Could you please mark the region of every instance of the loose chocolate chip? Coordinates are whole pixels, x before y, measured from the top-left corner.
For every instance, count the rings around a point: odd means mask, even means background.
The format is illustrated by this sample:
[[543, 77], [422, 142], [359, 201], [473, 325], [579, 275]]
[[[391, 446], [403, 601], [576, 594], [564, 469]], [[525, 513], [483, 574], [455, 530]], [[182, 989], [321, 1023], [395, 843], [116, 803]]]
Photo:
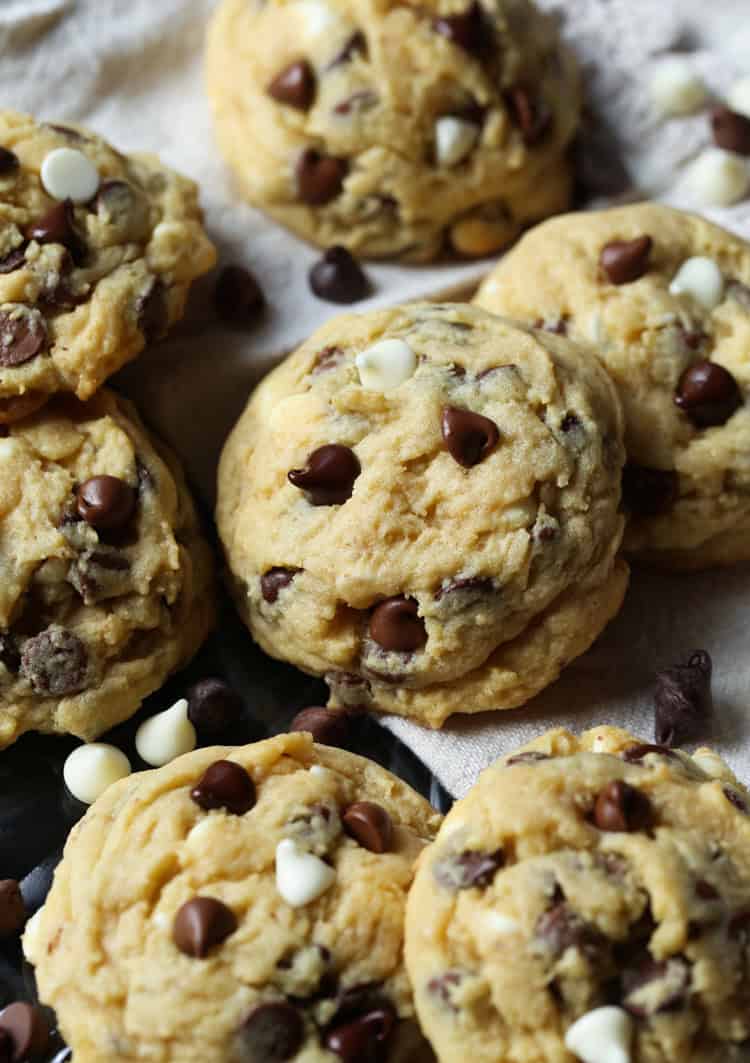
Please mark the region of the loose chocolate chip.
[[744, 799], [734, 790], [727, 786], [726, 785], [723, 789], [724, 796], [736, 809], [744, 814], [748, 814], [748, 808]]
[[556, 958], [562, 956], [568, 948], [579, 949], [591, 962], [602, 961], [605, 957], [608, 947], [608, 941], [598, 928], [585, 920], [565, 902], [563, 901], [542, 914], [537, 921], [535, 929], [535, 936], [541, 947]]
[[636, 516], [653, 517], [666, 513], [671, 509], [678, 496], [679, 490], [678, 474], [673, 470], [665, 470], [646, 467], [628, 463], [624, 468], [622, 480], [623, 503], [628, 510]]
[[530, 147], [539, 143], [547, 134], [551, 128], [553, 115], [550, 109], [544, 100], [533, 97], [527, 89], [518, 85], [510, 90], [506, 97], [513, 122], [517, 127], [525, 144]]
[[714, 140], [717, 146], [731, 152], [750, 157], [750, 118], [745, 115], [722, 106], [714, 109], [711, 114], [711, 124]]
[[248, 1063], [282, 1063], [293, 1058], [301, 1048], [304, 1040], [304, 1023], [298, 1011], [287, 1002], [276, 1002], [261, 1005], [254, 1009], [245, 1021], [240, 1031], [240, 1038], [242, 1046], [242, 1059]]
[[214, 299], [217, 312], [221, 319], [230, 325], [246, 328], [255, 327], [265, 307], [265, 297], [255, 277], [245, 268], [238, 266], [227, 266], [220, 273], [214, 293]]
[[375, 607], [371, 615], [369, 629], [371, 638], [386, 651], [404, 653], [414, 652], [422, 647], [427, 641], [427, 633], [423, 619], [418, 616], [418, 603], [413, 599], [402, 596], [397, 596], [385, 600]]
[[243, 815], [256, 804], [256, 792], [254, 782], [242, 766], [228, 760], [218, 760], [209, 766], [191, 792], [191, 799], [204, 810], [225, 809], [235, 815]]
[[685, 1003], [690, 981], [690, 966], [683, 957], [674, 957], [662, 962], [657, 962], [647, 958], [638, 968], [624, 971], [621, 978], [623, 993], [622, 1005], [632, 1015], [641, 1018], [678, 1008]]
[[301, 154], [296, 167], [296, 179], [298, 196], [305, 203], [312, 206], [325, 205], [340, 194], [348, 169], [346, 160], [323, 154], [310, 147]]
[[0, 1013], [0, 1031], [4, 1031], [9, 1036], [12, 1048], [11, 1063], [20, 1063], [42, 1054], [48, 1046], [50, 1033], [48, 1025], [40, 1008], [27, 1002], [13, 1002]]
[[384, 1044], [392, 1031], [396, 1021], [394, 1010], [389, 1006], [377, 1008], [344, 1025], [336, 1026], [328, 1030], [325, 1039], [325, 1047], [337, 1055], [346, 1063], [368, 1063], [377, 1058], [375, 1048]]
[[19, 268], [25, 264], [25, 244], [8, 253], [4, 258], [0, 259], [0, 274], [4, 275], [12, 272]]
[[80, 692], [86, 685], [88, 656], [85, 646], [79, 638], [59, 625], [53, 624], [37, 635], [26, 640], [21, 651], [21, 673], [30, 682], [35, 694], [62, 696]]
[[655, 741], [661, 745], [672, 746], [699, 738], [703, 734], [713, 709], [711, 687], [712, 663], [710, 655], [706, 651], [700, 650], [693, 653], [685, 665], [679, 665], [657, 672], [654, 700], [655, 706]]
[[135, 490], [125, 481], [117, 477], [106, 475], [91, 478], [80, 485], [76, 491], [76, 506], [79, 517], [96, 530], [110, 530], [120, 528], [127, 524], [134, 512], [137, 498]]
[[178, 949], [186, 955], [199, 958], [205, 957], [211, 948], [221, 943], [237, 930], [237, 920], [231, 909], [215, 898], [200, 896], [194, 898], [182, 905], [176, 915], [173, 927], [173, 940]]
[[537, 763], [543, 761], [551, 759], [549, 755], [538, 751], [525, 751], [510, 757], [505, 763], [505, 767], [521, 764]]
[[154, 278], [148, 288], [136, 301], [137, 324], [147, 343], [155, 342], [165, 336], [169, 322], [169, 318], [165, 287], [161, 280]]
[[652, 807], [648, 798], [637, 789], [622, 781], [613, 781], [601, 790], [596, 799], [593, 816], [595, 824], [599, 830], [617, 832], [630, 832], [642, 830], [648, 827], [652, 820]]
[[278, 102], [301, 111], [308, 110], [312, 104], [316, 93], [316, 81], [314, 72], [309, 62], [302, 60], [291, 64], [278, 73], [267, 87], [268, 94]]
[[381, 806], [372, 802], [362, 801], [349, 806], [341, 818], [345, 831], [358, 842], [363, 848], [376, 853], [384, 853], [390, 850], [393, 837], [393, 824], [387, 811]]
[[647, 272], [653, 241], [650, 236], [644, 235], [628, 241], [613, 241], [603, 247], [599, 259], [600, 266], [610, 282], [616, 285], [622, 285], [636, 281]]
[[27, 228], [26, 235], [29, 240], [34, 240], [41, 244], [55, 243], [62, 245], [69, 251], [75, 265], [81, 265], [85, 258], [87, 250], [85, 242], [75, 228], [75, 217], [73, 204], [71, 200], [65, 200], [54, 205], [41, 217]]
[[23, 899], [18, 882], [12, 879], [0, 880], [0, 940], [17, 934], [26, 922], [27, 914]]
[[350, 304], [365, 298], [371, 290], [370, 282], [357, 261], [345, 247], [335, 246], [326, 250], [323, 255], [309, 270], [309, 280], [310, 286], [315, 295], [324, 300], [339, 304]]
[[625, 750], [623, 754], [623, 759], [630, 763], [637, 763], [644, 759], [647, 755], [652, 754], [664, 756], [673, 759], [678, 759], [671, 749], [665, 746], [653, 744], [642, 743], [630, 747]]
[[458, 407], [448, 406], [443, 408], [441, 422], [442, 437], [451, 456], [463, 467], [470, 468], [481, 462], [496, 445], [499, 439], [499, 431], [494, 422], [480, 414]]
[[328, 444], [317, 449], [308, 456], [305, 468], [291, 470], [288, 474], [289, 481], [295, 486], [305, 491], [311, 504], [315, 506], [323, 506], [343, 504], [352, 496], [354, 483], [361, 471], [361, 466], [354, 452], [348, 447], [337, 444]]
[[452, 43], [473, 55], [479, 55], [485, 52], [491, 43], [490, 32], [485, 19], [482, 7], [476, 0], [465, 12], [459, 14], [434, 18], [432, 24], [434, 31], [444, 37]]
[[505, 854], [500, 848], [492, 853], [474, 850], [468, 850], [445, 857], [433, 864], [433, 874], [438, 883], [448, 889], [457, 890], [472, 888], [484, 888], [490, 885], [497, 871], [505, 865]]
[[360, 31], [356, 31], [349, 39], [340, 51], [330, 62], [327, 69], [332, 69], [337, 66], [350, 61], [357, 55], [367, 56], [367, 43], [364, 34]]
[[351, 722], [350, 714], [344, 710], [331, 711], [322, 707], [311, 706], [304, 709], [295, 715], [289, 726], [289, 732], [307, 732], [312, 734], [314, 741], [326, 745], [342, 748], [346, 748], [350, 738]]
[[0, 176], [6, 176], [19, 168], [19, 160], [15, 153], [4, 147], [0, 147]]
[[210, 677], [194, 683], [187, 691], [188, 709], [188, 718], [199, 734], [213, 734], [221, 731], [241, 718], [243, 710], [243, 701], [237, 692], [222, 679]]
[[47, 343], [47, 331], [44, 319], [38, 311], [19, 304], [13, 308], [0, 311], [0, 367], [7, 368], [23, 364], [38, 354]]
[[742, 395], [736, 380], [728, 370], [714, 362], [704, 360], [694, 364], [687, 369], [680, 378], [674, 398], [675, 403], [698, 428], [723, 425], [742, 404]]

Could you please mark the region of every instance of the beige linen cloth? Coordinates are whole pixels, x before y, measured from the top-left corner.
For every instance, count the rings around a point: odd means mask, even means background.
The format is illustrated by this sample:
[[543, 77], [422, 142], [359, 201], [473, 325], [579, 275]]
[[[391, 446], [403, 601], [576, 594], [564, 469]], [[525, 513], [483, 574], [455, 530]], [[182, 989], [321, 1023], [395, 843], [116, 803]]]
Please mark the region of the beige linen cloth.
[[[257, 377], [337, 310], [310, 295], [305, 276], [317, 253], [262, 217], [239, 200], [216, 149], [202, 79], [203, 37], [213, 0], [0, 0], [0, 98], [3, 106], [27, 110], [43, 118], [80, 121], [91, 125], [122, 150], [151, 150], [200, 182], [207, 224], [223, 263], [244, 263], [258, 276], [271, 306], [263, 324], [252, 334], [230, 331], [217, 324], [211, 303], [212, 277], [196, 285], [188, 316], [172, 337], [123, 372], [118, 384], [135, 398], [148, 420], [176, 447], [205, 500], [212, 501], [216, 463], [221, 445]], [[716, 743], [739, 773], [750, 781], [750, 567], [678, 577], [637, 569], [625, 607], [593, 649], [526, 709], [457, 719], [441, 732], [428, 732], [402, 719], [384, 722], [425, 761], [453, 794], [463, 794], [486, 764], [545, 728], [562, 724], [576, 729], [602, 722], [618, 723], [649, 737], [653, 726], [651, 691], [654, 670], [687, 658], [692, 648], [707, 648], [715, 659]], [[632, 177], [645, 192], [676, 200], [671, 190], [679, 167], [706, 143], [706, 115], [658, 124], [648, 106], [647, 75], [661, 54], [681, 49], [718, 94], [737, 76], [750, 73], [750, 27], [745, 0], [542, 0], [542, 5], [560, 15], [565, 34], [582, 59], [589, 96], [601, 124], [587, 147], [587, 169], [605, 190], [612, 146], [624, 153]], [[367, 267], [376, 287], [373, 297], [359, 308], [460, 291], [476, 282], [488, 266], [465, 264], [426, 268], [380, 265]], [[708, 211], [713, 218], [750, 236], [750, 202], [728, 211]]]

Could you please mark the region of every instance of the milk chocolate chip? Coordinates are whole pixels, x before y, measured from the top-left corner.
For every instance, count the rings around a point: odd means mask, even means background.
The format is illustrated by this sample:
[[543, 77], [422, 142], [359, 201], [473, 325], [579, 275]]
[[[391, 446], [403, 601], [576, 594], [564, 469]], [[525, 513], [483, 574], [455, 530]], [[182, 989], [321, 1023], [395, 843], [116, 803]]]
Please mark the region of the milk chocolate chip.
[[267, 90], [268, 94], [278, 102], [298, 110], [304, 111], [310, 108], [315, 96], [316, 86], [315, 75], [309, 63], [305, 59], [291, 64], [278, 73], [270, 83]]
[[288, 474], [289, 481], [295, 486], [305, 491], [311, 504], [315, 506], [343, 504], [352, 496], [354, 483], [361, 471], [361, 466], [354, 452], [348, 447], [337, 444], [328, 444], [317, 449], [308, 456], [305, 468], [291, 470]]
[[283, 1063], [297, 1055], [304, 1041], [304, 1023], [298, 1011], [290, 1004], [283, 1002], [274, 1002], [260, 1005], [251, 1012], [240, 1030], [240, 1039], [242, 1047], [242, 1059], [248, 1063]]
[[194, 898], [182, 905], [176, 915], [173, 927], [173, 940], [178, 949], [186, 955], [198, 958], [206, 957], [211, 948], [221, 943], [237, 930], [237, 920], [232, 910], [215, 898], [200, 896]]
[[693, 653], [686, 664], [677, 666], [657, 672], [654, 698], [655, 708], [655, 741], [661, 745], [671, 746], [694, 740], [702, 736], [710, 719], [713, 707], [711, 688], [712, 664], [710, 655], [706, 651], [700, 650]]
[[130, 519], [134, 511], [136, 503], [136, 492], [128, 483], [117, 477], [106, 475], [100, 475], [87, 480], [76, 489], [76, 508], [80, 517], [96, 530], [110, 530], [123, 527]]
[[674, 398], [675, 404], [683, 411], [696, 427], [700, 428], [723, 425], [742, 404], [742, 395], [735, 379], [731, 373], [722, 366], [707, 360], [692, 364], [680, 378]]
[[340, 194], [348, 169], [346, 160], [323, 154], [315, 149], [309, 148], [302, 153], [296, 167], [296, 178], [298, 197], [305, 203], [311, 206], [323, 206]]
[[342, 817], [343, 827], [347, 834], [355, 839], [363, 848], [376, 853], [384, 853], [390, 850], [393, 836], [393, 824], [387, 811], [381, 806], [372, 802], [362, 801], [349, 806]]
[[0, 311], [0, 367], [5, 368], [14, 367], [25, 363], [40, 353], [47, 343], [47, 329], [44, 319], [38, 310], [29, 308], [22, 304], [16, 304]]
[[481, 462], [495, 447], [499, 439], [499, 432], [495, 423], [488, 418], [474, 412], [458, 407], [448, 406], [443, 409], [441, 423], [442, 436], [449, 453], [463, 467], [470, 468]]
[[245, 769], [239, 764], [226, 760], [218, 760], [209, 766], [191, 792], [191, 799], [204, 810], [225, 809], [234, 815], [243, 815], [256, 804], [256, 792], [254, 782]]
[[623, 781], [613, 781], [601, 790], [596, 799], [593, 817], [595, 825], [601, 830], [615, 832], [632, 832], [646, 829], [652, 822], [652, 806], [646, 795]]
[[603, 247], [599, 257], [600, 266], [610, 282], [618, 286], [633, 282], [641, 277], [646, 273], [653, 244], [651, 236], [644, 235], [628, 241], [612, 241]]
[[372, 639], [387, 651], [404, 653], [413, 652], [421, 648], [427, 642], [427, 634], [424, 622], [418, 615], [418, 603], [413, 599], [397, 595], [382, 602], [372, 612], [369, 629]]

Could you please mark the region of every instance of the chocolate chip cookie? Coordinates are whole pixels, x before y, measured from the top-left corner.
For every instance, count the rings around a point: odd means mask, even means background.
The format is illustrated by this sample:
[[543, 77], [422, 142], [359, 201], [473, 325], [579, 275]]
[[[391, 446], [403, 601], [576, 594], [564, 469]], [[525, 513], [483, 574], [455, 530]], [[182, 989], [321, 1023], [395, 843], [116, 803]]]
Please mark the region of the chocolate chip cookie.
[[310, 735], [294, 734], [239, 748], [210, 748], [186, 755], [159, 770], [136, 775], [111, 786], [72, 832], [46, 904], [26, 929], [24, 948], [35, 969], [41, 1000], [54, 1006], [62, 1032], [76, 1056], [93, 1063], [150, 1059], [157, 1063], [267, 1063], [296, 1059], [310, 1062], [432, 1059], [413, 1021], [413, 1002], [403, 963], [403, 914], [416, 856], [435, 835], [441, 818], [408, 786], [369, 760], [313, 743]]
[[620, 482], [623, 459], [621, 411], [612, 384], [597, 362], [561, 337], [519, 326], [467, 305], [424, 305], [341, 317], [328, 323], [261, 383], [229, 439], [220, 464], [217, 518], [239, 608], [254, 637], [268, 652], [329, 680], [334, 704], [372, 707], [440, 726], [451, 713], [518, 706], [554, 679], [566, 663], [587, 649], [620, 606], [627, 580], [627, 567], [615, 557], [621, 539]]
[[748, 1058], [750, 1018], [746, 1004], [750, 990], [750, 795], [715, 754], [701, 749], [692, 757], [665, 747], [647, 745], [623, 731], [602, 726], [579, 737], [555, 730], [484, 772], [475, 788], [449, 812], [434, 844], [423, 853], [408, 904], [406, 958], [420, 1021], [442, 1063], [561, 1063], [610, 1061], [620, 1063], [737, 1063]]
[[578, 125], [580, 105], [578, 77], [574, 61], [560, 43], [553, 23], [526, 0], [434, 0], [421, 4], [343, 0], [223, 0], [211, 26], [208, 45], [208, 83], [220, 146], [248, 198], [289, 228], [319, 245], [342, 245], [361, 256], [426, 261], [445, 249], [462, 256], [484, 256], [508, 244], [529, 222], [567, 208], [572, 184], [566, 150]]
[[69, 396], [57, 396], [30, 418], [7, 427], [0, 442], [0, 568], [0, 749], [28, 730], [69, 733], [91, 740], [134, 713], [142, 699], [197, 650], [213, 621], [212, 565], [208, 546], [200, 535], [193, 506], [175, 459], [147, 435], [133, 408], [105, 390], [85, 404]]
[[671, 567], [695, 568], [750, 559], [750, 410], [747, 404], [750, 380], [750, 244], [700, 218], [656, 204], [642, 204], [595, 213], [572, 214], [544, 224], [526, 235], [481, 287], [476, 302], [488, 309], [530, 321], [588, 344], [612, 376], [624, 406], [628, 457], [623, 483], [624, 503], [631, 516], [624, 544], [631, 553]]
[[52, 125], [9, 111], [0, 111], [0, 423], [7, 423], [29, 414], [55, 392], [69, 392], [87, 400], [112, 373], [138, 354], [146, 343], [159, 339], [182, 314], [190, 283], [213, 265], [216, 255], [202, 228], [196, 185], [166, 168], [152, 155], [123, 156], [94, 133], [79, 127]]

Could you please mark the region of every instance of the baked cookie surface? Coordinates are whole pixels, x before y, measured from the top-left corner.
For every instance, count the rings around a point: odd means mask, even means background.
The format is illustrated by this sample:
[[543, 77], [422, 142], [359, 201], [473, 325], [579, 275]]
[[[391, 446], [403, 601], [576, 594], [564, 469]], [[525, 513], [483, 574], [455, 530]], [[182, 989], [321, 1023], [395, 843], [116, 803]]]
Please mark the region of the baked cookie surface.
[[331, 320], [260, 384], [227, 442], [220, 465], [217, 519], [239, 608], [254, 637], [267, 652], [327, 678], [336, 704], [373, 707], [439, 726], [450, 714], [518, 705], [556, 678], [564, 664], [588, 648], [621, 604], [628, 569], [615, 558], [624, 523], [618, 509], [622, 460], [621, 414], [612, 385], [597, 363], [560, 337], [520, 327], [467, 305], [415, 305]]
[[56, 392], [69, 392], [87, 400], [111, 374], [137, 355], [146, 343], [160, 338], [182, 314], [190, 283], [214, 265], [215, 253], [203, 230], [195, 183], [165, 168], [154, 155], [121, 155], [96, 134], [79, 127], [49, 125], [10, 111], [0, 111], [0, 423], [22, 418]]
[[84, 405], [72, 397], [58, 396], [30, 418], [10, 425], [0, 443], [0, 562], [4, 574], [0, 588], [0, 748], [28, 730], [69, 733], [89, 741], [135, 713], [141, 700], [196, 651], [214, 622], [212, 565], [209, 548], [200, 534], [193, 505], [176, 461], [147, 435], [133, 407], [104, 390]]
[[527, 234], [484, 283], [475, 301], [487, 309], [552, 328], [589, 345], [611, 375], [624, 406], [628, 460], [624, 481], [624, 502], [631, 515], [624, 543], [629, 552], [672, 567], [695, 568], [750, 559], [750, 409], [746, 403], [750, 384], [750, 244], [697, 216], [647, 203], [595, 213], [580, 213], [552, 220]]
[[575, 61], [561, 45], [553, 24], [526, 0], [491, 0], [469, 3], [377, 4], [370, 0], [272, 0], [266, 3], [224, 0], [209, 31], [207, 75], [220, 146], [248, 198], [289, 228], [319, 245], [342, 244], [360, 256], [418, 261], [433, 259], [443, 248], [465, 256], [485, 256], [508, 244], [529, 222], [567, 208], [572, 180], [565, 151], [578, 125], [580, 97]]
[[715, 1063], [748, 1059], [748, 891], [750, 887], [750, 796], [716, 754], [702, 749], [693, 756], [643, 744], [625, 732], [602, 726], [577, 738], [565, 731], [552, 731], [484, 772], [475, 788], [449, 812], [436, 841], [422, 856], [408, 905], [406, 956], [420, 1022], [442, 1063], [564, 1063], [620, 1060], [635, 1063]]
[[407, 785], [365, 758], [314, 744], [309, 734], [292, 734], [244, 747], [201, 749], [159, 770], [135, 775], [109, 788], [72, 832], [45, 906], [26, 931], [24, 947], [35, 968], [41, 999], [54, 1006], [63, 1034], [77, 1058], [92, 1063], [149, 1059], [163, 1063], [317, 1061], [432, 1058], [414, 1027], [411, 993], [403, 965], [403, 918], [415, 858], [436, 833], [441, 817]]

